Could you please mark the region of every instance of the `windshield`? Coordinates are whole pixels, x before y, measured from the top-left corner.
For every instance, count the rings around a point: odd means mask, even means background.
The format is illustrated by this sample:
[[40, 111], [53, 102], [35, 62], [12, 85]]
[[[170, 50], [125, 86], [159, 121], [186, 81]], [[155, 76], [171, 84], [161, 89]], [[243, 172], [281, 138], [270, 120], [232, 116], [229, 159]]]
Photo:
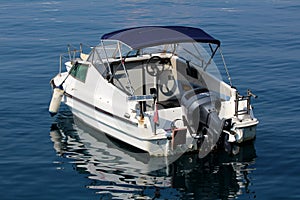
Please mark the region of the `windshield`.
[[[122, 58], [125, 59], [130, 57], [145, 56], [150, 56], [158, 53], [162, 53], [170, 57], [174, 55], [179, 57], [189, 63], [193, 67], [198, 70], [203, 70], [218, 79], [230, 83], [230, 79], [228, 82], [226, 76], [229, 76], [227, 72], [226, 65], [223, 58], [218, 45], [207, 43], [192, 42], [186, 43], [179, 43], [159, 45], [157, 46], [140, 49], [133, 49], [121, 42], [116, 40], [103, 40], [100, 45], [95, 47], [93, 52], [90, 54], [97, 54], [97, 56], [90, 56], [90, 58], [99, 58], [98, 63], [100, 59], [102, 64], [109, 63]], [[93, 64], [95, 64], [95, 60], [93, 60]], [[106, 71], [107, 71], [108, 66], [107, 64]]]

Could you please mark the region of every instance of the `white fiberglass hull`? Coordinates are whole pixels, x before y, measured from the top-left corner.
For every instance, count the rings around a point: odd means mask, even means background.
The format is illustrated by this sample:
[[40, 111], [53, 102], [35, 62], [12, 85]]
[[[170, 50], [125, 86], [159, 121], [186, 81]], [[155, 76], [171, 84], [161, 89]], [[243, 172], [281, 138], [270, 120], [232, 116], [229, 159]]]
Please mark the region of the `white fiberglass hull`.
[[[90, 126], [98, 130], [99, 130], [99, 134], [103, 134], [103, 132], [108, 135], [130, 145], [146, 152], [151, 156], [159, 156], [180, 155], [186, 152], [196, 150], [195, 148], [196, 141], [192, 138], [187, 136], [186, 140], [186, 144], [178, 145], [174, 148], [172, 147], [172, 143], [171, 139], [167, 139], [166, 135], [167, 131], [163, 132], [161, 129], [161, 132], [148, 138], [144, 138], [140, 137], [141, 133], [144, 130], [138, 126], [138, 124], [133, 123], [128, 120], [118, 117], [99, 108], [89, 104], [80, 100], [75, 97], [68, 95], [64, 96], [63, 101], [71, 110], [74, 115]], [[75, 103], [76, 107], [73, 107]]]

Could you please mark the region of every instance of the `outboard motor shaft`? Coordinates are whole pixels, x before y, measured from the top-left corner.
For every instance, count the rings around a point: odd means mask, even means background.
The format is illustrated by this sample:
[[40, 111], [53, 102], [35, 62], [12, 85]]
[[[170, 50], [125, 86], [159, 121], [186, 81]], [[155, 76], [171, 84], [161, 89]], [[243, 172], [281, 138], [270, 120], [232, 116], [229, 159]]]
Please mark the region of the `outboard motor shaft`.
[[183, 110], [183, 119], [190, 133], [193, 137], [198, 139], [200, 145], [199, 150], [199, 157], [203, 157], [207, 155], [214, 147], [218, 141], [221, 134], [223, 130], [225, 120], [219, 118], [217, 111], [220, 104], [220, 99], [204, 88], [197, 88], [187, 92], [182, 96], [181, 103]]

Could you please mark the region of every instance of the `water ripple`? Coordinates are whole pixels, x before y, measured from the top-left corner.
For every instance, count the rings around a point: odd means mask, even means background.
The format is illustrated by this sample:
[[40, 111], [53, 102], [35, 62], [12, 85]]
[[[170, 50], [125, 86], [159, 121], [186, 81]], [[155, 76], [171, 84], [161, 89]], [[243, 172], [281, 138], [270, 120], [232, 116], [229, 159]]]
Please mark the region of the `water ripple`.
[[[171, 198], [176, 199], [228, 199], [232, 198], [247, 199], [299, 199], [299, 156], [298, 149], [300, 138], [299, 113], [300, 109], [299, 66], [300, 32], [299, 25], [299, 1], [287, 0], [269, 0], [239, 1], [235, 0], [173, 1], [146, 0], [88, 1], [84, 3], [80, 0], [53, 1], [47, 0], [22, 1], [18, 0], [1, 0], [0, 13], [0, 53], [1, 57], [0, 78], [1, 83], [0, 104], [0, 183], [1, 199], [129, 199]], [[105, 143], [88, 130], [77, 127], [70, 112], [61, 112], [57, 119], [53, 119], [48, 116], [47, 108], [51, 95], [49, 80], [58, 72], [58, 55], [66, 50], [66, 45], [80, 42], [95, 45], [103, 33], [132, 26], [153, 25], [176, 25], [174, 24], [201, 27], [222, 41], [223, 51], [235, 86], [243, 92], [250, 88], [260, 98], [253, 100], [256, 116], [260, 119], [255, 146], [241, 148], [241, 156], [229, 156], [222, 152], [212, 155], [205, 160], [201, 160], [189, 155], [168, 164], [158, 165], [145, 156], [134, 156], [127, 150], [115, 150], [115, 143], [105, 137]], [[49, 126], [53, 123], [60, 126], [58, 130], [51, 130], [49, 140]]]

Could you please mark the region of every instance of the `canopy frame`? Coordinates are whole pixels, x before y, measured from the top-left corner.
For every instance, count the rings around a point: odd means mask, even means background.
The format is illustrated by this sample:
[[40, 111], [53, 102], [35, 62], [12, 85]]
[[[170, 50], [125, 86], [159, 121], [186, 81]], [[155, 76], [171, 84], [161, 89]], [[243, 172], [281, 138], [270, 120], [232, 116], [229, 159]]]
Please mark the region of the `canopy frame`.
[[118, 40], [125, 44], [133, 49], [140, 49], [160, 45], [177, 43], [188, 42], [192, 42], [194, 41], [204, 43], [211, 43], [220, 46], [221, 42], [210, 35], [201, 29], [192, 27], [182, 26], [142, 26], [140, 27], [136, 27], [124, 29], [112, 32], [105, 34], [101, 37], [101, 40]]

